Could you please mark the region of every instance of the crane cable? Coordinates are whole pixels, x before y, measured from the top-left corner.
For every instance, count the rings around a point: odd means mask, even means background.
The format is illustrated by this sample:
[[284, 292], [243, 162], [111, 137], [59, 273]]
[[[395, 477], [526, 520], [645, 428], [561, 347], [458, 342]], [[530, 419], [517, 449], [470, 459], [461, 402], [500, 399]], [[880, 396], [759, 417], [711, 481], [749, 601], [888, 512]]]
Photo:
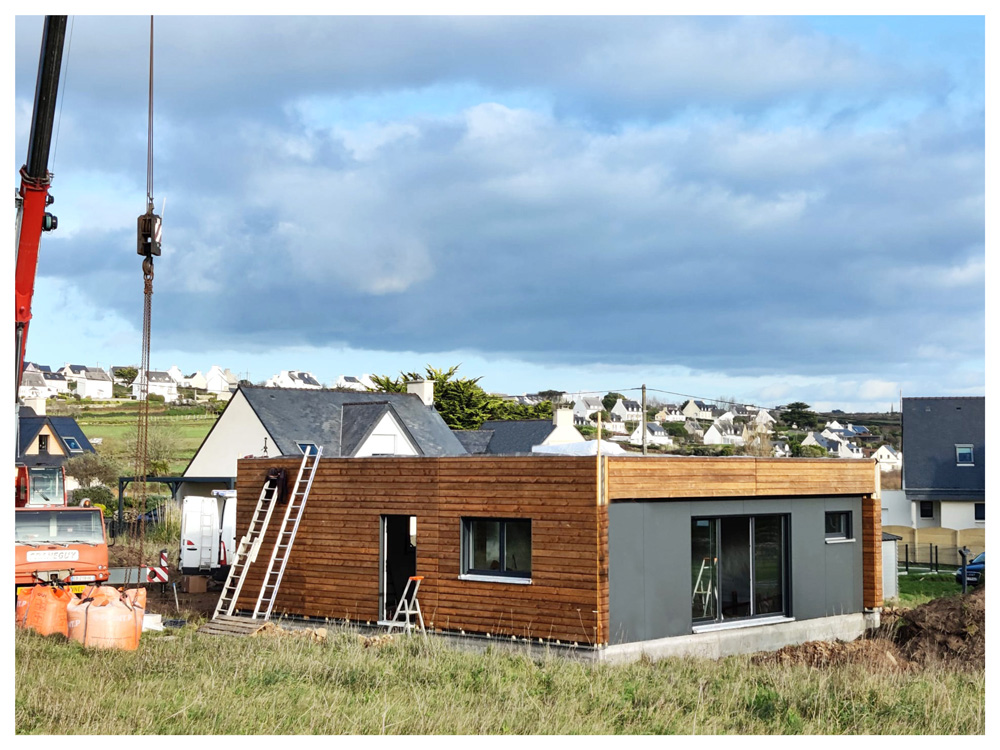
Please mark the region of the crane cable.
[[148, 500], [147, 478], [149, 473], [148, 456], [149, 402], [149, 372], [151, 329], [151, 312], [153, 288], [153, 244], [159, 240], [158, 224], [151, 220], [144, 225], [143, 218], [153, 219], [153, 16], [150, 21], [149, 76], [147, 149], [146, 214], [139, 219], [139, 246], [143, 247], [144, 236], [143, 227], [154, 232], [147, 247], [142, 264], [144, 287], [144, 297], [141, 364], [139, 370], [139, 391], [137, 395], [139, 402], [136, 437], [133, 493], [137, 514], [134, 530], [130, 537], [136, 566], [141, 565], [144, 545], [146, 504]]

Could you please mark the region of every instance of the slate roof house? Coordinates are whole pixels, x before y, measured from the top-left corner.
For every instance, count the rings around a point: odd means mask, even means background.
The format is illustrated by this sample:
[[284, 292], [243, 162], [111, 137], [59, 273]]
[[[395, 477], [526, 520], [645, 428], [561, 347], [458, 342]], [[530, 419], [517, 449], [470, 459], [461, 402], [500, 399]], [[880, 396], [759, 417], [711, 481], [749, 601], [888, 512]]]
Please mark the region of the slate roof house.
[[[274, 605], [274, 612], [366, 624], [388, 621], [408, 576], [424, 576], [418, 596], [427, 629], [443, 633], [522, 644], [543, 642], [557, 650], [569, 644], [580, 655], [604, 662], [689, 653], [713, 657], [818, 639], [852, 639], [878, 623], [882, 581], [879, 503], [875, 461], [617, 456], [498, 456], [494, 455], [324, 458], [317, 463], [317, 473]], [[241, 458], [237, 470], [238, 504], [237, 534], [246, 533], [268, 469], [285, 467], [291, 486], [302, 458]], [[263, 535], [256, 561], [250, 565], [235, 608], [242, 613], [253, 612], [280, 525], [273, 522]]]
[[[147, 393], [163, 396], [165, 402], [174, 402], [178, 400], [178, 384], [167, 371], [148, 371], [148, 378]], [[132, 392], [133, 398], [139, 398], [144, 376], [141, 371], [132, 384]]]
[[[184, 472], [185, 477], [236, 477], [237, 459], [247, 456], [299, 456], [322, 445], [324, 457], [353, 457], [378, 455], [409, 456], [453, 456], [466, 454], [465, 449], [433, 407], [433, 381], [408, 383], [409, 393], [361, 393], [326, 390], [239, 386]], [[188, 492], [201, 495], [224, 486], [182, 484], [177, 495], [182, 498]]]
[[[19, 410], [18, 425], [18, 462], [30, 467], [41, 467], [62, 466], [68, 458], [87, 452], [95, 452], [91, 444], [73, 417], [48, 416], [36, 413], [33, 409], [22, 406]], [[66, 490], [74, 490], [78, 485], [71, 477], [67, 477]]]
[[282, 371], [266, 381], [265, 386], [270, 387], [289, 388], [312, 389], [319, 389], [323, 387], [311, 372], [289, 370], [287, 371]]
[[456, 436], [469, 454], [509, 455], [530, 454], [535, 446], [585, 442], [585, 437], [574, 427], [574, 415], [572, 409], [555, 409], [552, 419], [485, 421], [478, 430], [454, 430]]
[[937, 544], [941, 562], [957, 562], [956, 548], [965, 545], [978, 554], [985, 547], [985, 397], [914, 397], [902, 399], [902, 447], [903, 491], [912, 511], [913, 527], [892, 526], [885, 529], [903, 537], [904, 543]]

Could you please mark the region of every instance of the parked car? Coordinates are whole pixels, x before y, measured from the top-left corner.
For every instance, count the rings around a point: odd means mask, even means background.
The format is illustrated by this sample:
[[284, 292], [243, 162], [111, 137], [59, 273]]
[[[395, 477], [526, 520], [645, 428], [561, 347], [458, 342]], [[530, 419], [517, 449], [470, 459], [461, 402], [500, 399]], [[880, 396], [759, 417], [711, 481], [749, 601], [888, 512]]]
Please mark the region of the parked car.
[[[978, 585], [984, 583], [985, 569], [985, 552], [982, 552], [967, 563], [966, 567], [968, 584], [972, 586]], [[956, 582], [960, 585], [963, 583], [962, 578], [962, 568], [958, 568], [955, 575]]]

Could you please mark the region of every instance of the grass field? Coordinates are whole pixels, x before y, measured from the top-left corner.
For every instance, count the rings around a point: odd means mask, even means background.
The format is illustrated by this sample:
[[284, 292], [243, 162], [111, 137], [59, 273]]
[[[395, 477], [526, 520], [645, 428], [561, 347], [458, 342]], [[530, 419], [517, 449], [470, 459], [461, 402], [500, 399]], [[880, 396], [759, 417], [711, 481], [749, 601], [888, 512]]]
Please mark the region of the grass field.
[[85, 649], [58, 636], [43, 637], [23, 630], [16, 633], [15, 727], [19, 734], [230, 734], [976, 734], [984, 733], [985, 674], [938, 669], [904, 673], [859, 664], [818, 669], [801, 666], [754, 665], [748, 656], [718, 660], [673, 659], [619, 666], [583, 664], [560, 658], [488, 650], [485, 654], [461, 651], [439, 640], [400, 636], [382, 647], [364, 648], [357, 632], [335, 631], [322, 643], [290, 635], [247, 638], [200, 636], [190, 626], [180, 631], [144, 634], [137, 652], [105, 652]]
[[899, 575], [899, 592], [898, 603], [905, 606], [912, 607], [940, 597], [951, 596], [961, 593], [961, 585], [955, 582], [954, 573], [936, 573], [919, 574], [911, 573], [910, 575]]

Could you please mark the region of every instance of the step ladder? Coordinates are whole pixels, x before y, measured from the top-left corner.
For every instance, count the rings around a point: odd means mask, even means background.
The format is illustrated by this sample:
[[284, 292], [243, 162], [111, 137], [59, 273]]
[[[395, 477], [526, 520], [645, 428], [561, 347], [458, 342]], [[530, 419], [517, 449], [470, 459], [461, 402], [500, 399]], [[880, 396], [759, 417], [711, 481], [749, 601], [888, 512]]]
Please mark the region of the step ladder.
[[265, 621], [270, 619], [275, 600], [314, 478], [322, 452], [322, 446], [318, 446], [315, 454], [308, 451], [304, 454], [292, 493], [286, 508], [283, 521], [274, 544], [266, 575], [254, 609], [253, 618], [257, 618], [262, 614]]
[[424, 578], [423, 576], [410, 576], [398, 604], [395, 614], [387, 629], [390, 634], [395, 627], [404, 628], [408, 633], [415, 627], [411, 616], [416, 615], [420, 630], [426, 638], [426, 632], [417, 596], [420, 585]]
[[700, 570], [694, 586], [692, 597], [692, 604], [694, 604], [700, 595], [703, 612], [702, 617], [707, 616], [710, 603], [715, 592], [714, 573], [716, 559], [707, 557], [702, 561]]
[[249, 568], [256, 558], [266, 529], [275, 505], [275, 500], [281, 489], [276, 481], [268, 479], [263, 486], [251, 521], [246, 534], [241, 539], [233, 556], [229, 572], [213, 615], [214, 620], [221, 615], [232, 616]]

